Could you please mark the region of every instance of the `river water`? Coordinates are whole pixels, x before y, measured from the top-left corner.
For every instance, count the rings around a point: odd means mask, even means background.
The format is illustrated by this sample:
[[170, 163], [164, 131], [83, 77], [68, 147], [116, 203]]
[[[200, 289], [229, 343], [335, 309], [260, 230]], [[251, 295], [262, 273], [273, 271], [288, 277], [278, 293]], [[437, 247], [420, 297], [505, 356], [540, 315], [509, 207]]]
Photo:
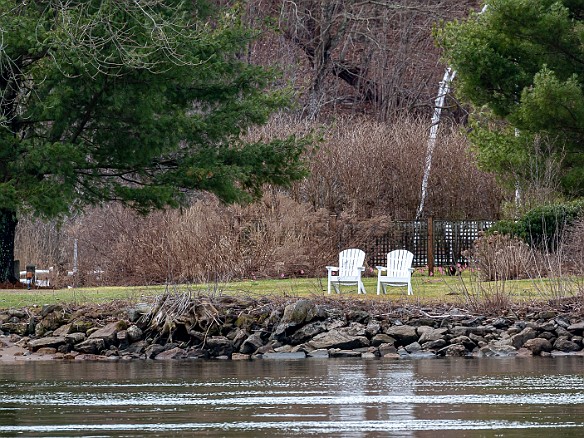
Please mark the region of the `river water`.
[[107, 362], [34, 362], [0, 365], [0, 436], [54, 437], [69, 436], [104, 437], [173, 436], [219, 436], [254, 437], [258, 436], [421, 437], [505, 436], [510, 437], [554, 436], [559, 437], [584, 436], [584, 356], [549, 358], [490, 358], [472, 359], [456, 358], [401, 360], [325, 359], [233, 361]]

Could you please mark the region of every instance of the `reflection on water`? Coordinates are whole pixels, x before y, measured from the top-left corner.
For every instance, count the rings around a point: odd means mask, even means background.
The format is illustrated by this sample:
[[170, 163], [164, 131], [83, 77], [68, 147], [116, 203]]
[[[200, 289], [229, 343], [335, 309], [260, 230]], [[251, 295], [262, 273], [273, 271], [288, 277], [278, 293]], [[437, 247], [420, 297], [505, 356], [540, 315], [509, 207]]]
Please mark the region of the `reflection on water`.
[[441, 436], [566, 436], [579, 436], [584, 433], [584, 357], [561, 357], [557, 358], [464, 359], [383, 360], [311, 359], [292, 361], [224, 361], [96, 363], [31, 362], [0, 366], [0, 436], [88, 436], [111, 437], [163, 436], [329, 436], [372, 437], [379, 436], [412, 437]]

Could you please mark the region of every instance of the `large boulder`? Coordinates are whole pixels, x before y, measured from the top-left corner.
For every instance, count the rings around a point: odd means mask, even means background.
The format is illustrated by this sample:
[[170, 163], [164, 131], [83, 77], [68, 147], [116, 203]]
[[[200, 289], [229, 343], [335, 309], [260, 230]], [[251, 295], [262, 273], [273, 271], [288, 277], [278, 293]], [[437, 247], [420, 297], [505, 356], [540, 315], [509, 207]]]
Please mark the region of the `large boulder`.
[[98, 354], [107, 348], [104, 339], [100, 338], [91, 338], [93, 339], [88, 339], [74, 346], [75, 350], [81, 353], [90, 354]]
[[296, 328], [312, 321], [319, 315], [319, 310], [315, 303], [310, 300], [303, 299], [287, 305], [284, 310], [284, 313], [279, 323], [274, 332], [275, 337], [286, 336], [293, 332]]
[[511, 336], [510, 343], [514, 348], [518, 349], [522, 347], [528, 340], [533, 339], [537, 337], [537, 331], [530, 327], [525, 327], [522, 331], [515, 335]]
[[114, 344], [116, 340], [116, 336], [119, 331], [125, 329], [125, 323], [120, 321], [110, 323], [103, 327], [93, 332], [87, 339], [101, 339], [108, 345]]
[[28, 347], [30, 351], [36, 351], [42, 348], [57, 348], [61, 345], [66, 344], [67, 342], [66, 338], [62, 336], [54, 337], [56, 336], [50, 336], [28, 341]]
[[336, 329], [323, 333], [317, 335], [310, 341], [307, 344], [316, 350], [321, 349], [337, 348], [343, 350], [348, 350], [365, 346], [369, 346], [369, 340], [364, 336], [357, 336], [349, 334], [347, 330], [340, 329]]
[[265, 343], [259, 333], [254, 333], [242, 342], [239, 352], [243, 354], [251, 354], [255, 352], [258, 348], [262, 347]]
[[570, 340], [569, 338], [565, 337], [560, 337], [554, 342], [553, 347], [554, 349], [563, 352], [572, 352], [579, 351], [581, 348], [578, 344]]
[[541, 355], [542, 352], [551, 352], [553, 348], [552, 344], [549, 340], [542, 338], [538, 337], [529, 340], [524, 343], [522, 347], [529, 350], [534, 355]]
[[418, 341], [421, 344], [432, 341], [437, 341], [435, 340], [443, 339], [448, 331], [448, 328], [437, 328], [437, 329], [429, 327], [421, 331], [418, 327], [418, 333], [421, 333], [420, 337]]
[[405, 346], [418, 341], [419, 337], [415, 327], [408, 325], [395, 325], [388, 327], [385, 331], [385, 333], [395, 339], [396, 339], [398, 345]]
[[307, 341], [311, 339], [315, 336], [326, 331], [327, 329], [326, 324], [321, 321], [316, 321], [308, 324], [302, 327], [293, 333], [290, 338], [290, 342], [294, 345], [300, 344]]

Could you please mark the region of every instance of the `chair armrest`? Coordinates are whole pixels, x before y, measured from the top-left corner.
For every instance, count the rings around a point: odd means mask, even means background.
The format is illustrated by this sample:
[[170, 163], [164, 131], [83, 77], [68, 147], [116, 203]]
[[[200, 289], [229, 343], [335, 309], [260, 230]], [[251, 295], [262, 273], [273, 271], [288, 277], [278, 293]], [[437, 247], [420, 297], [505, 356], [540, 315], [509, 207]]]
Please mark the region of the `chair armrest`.
[[387, 271], [387, 267], [385, 266], [376, 266], [376, 269], [379, 271]]
[[326, 266], [326, 269], [329, 271], [335, 271], [339, 270], [339, 267], [333, 266]]
[[366, 271], [365, 270], [365, 267], [358, 267], [357, 269], [362, 272]]
[[407, 269], [411, 272], [409, 273], [414, 273], [415, 272], [415, 268], [409, 268]]

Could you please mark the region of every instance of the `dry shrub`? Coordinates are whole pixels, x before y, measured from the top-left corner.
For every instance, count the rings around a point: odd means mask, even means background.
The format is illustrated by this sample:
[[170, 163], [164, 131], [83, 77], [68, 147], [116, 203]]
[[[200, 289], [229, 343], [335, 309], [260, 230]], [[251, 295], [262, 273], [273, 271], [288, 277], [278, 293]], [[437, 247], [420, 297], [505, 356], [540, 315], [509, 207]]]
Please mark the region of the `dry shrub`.
[[[310, 176], [293, 187], [292, 196], [300, 202], [308, 202], [315, 208], [325, 208], [334, 214], [348, 213], [364, 219], [382, 215], [404, 220], [414, 219], [419, 202], [429, 128], [429, 121], [403, 118], [390, 125], [364, 118], [342, 118], [325, 131], [323, 143], [315, 156], [310, 162]], [[461, 219], [498, 218], [502, 194], [493, 177], [478, 170], [475, 160], [468, 151], [468, 143], [458, 131], [445, 128], [438, 140], [434, 155], [426, 204], [426, 214], [449, 219]]]
[[320, 275], [320, 270], [336, 248], [331, 242], [333, 234], [329, 225], [329, 214], [324, 211], [311, 211], [308, 205], [301, 205], [280, 193], [275, 192], [265, 196], [260, 202], [246, 206], [226, 206], [210, 195], [182, 212], [176, 211], [157, 212], [145, 217], [140, 216], [117, 205], [109, 205], [89, 212], [75, 224], [73, 234], [79, 243], [79, 261], [80, 281], [86, 284], [141, 284], [192, 281], [225, 281], [236, 278]]
[[523, 241], [517, 238], [495, 232], [490, 235], [484, 235], [475, 241], [473, 249], [465, 252], [464, 256], [471, 260], [472, 267], [478, 269], [480, 281], [501, 281], [517, 279], [533, 278], [542, 276], [542, 269], [544, 265], [542, 262], [542, 256]]
[[[58, 266], [63, 284], [67, 283], [66, 270], [73, 270], [73, 242], [78, 241], [78, 272], [73, 280], [75, 284], [142, 284], [190, 281], [224, 281], [236, 278], [323, 275], [324, 266], [336, 263], [339, 251], [348, 247], [360, 247], [369, 253], [376, 238], [388, 232], [393, 219], [413, 219], [418, 205], [430, 122], [403, 118], [390, 125], [363, 118], [343, 118], [324, 128], [293, 116], [278, 114], [267, 125], [253, 129], [246, 136], [251, 142], [320, 130], [324, 139], [315, 155], [309, 157], [310, 176], [294, 185], [286, 192], [270, 188], [258, 204], [226, 206], [210, 195], [201, 196], [188, 208], [178, 211], [162, 211], [143, 217], [114, 204], [90, 209], [83, 215], [66, 222], [60, 230], [52, 223], [21, 221], [18, 228], [17, 251], [21, 260], [41, 266]], [[425, 213], [446, 219], [497, 218], [501, 194], [491, 177], [479, 171], [463, 137], [454, 130], [442, 129], [435, 151]]]
[[584, 218], [578, 220], [564, 231], [561, 248], [562, 255], [565, 261], [567, 268], [573, 273], [579, 275], [584, 275]]

